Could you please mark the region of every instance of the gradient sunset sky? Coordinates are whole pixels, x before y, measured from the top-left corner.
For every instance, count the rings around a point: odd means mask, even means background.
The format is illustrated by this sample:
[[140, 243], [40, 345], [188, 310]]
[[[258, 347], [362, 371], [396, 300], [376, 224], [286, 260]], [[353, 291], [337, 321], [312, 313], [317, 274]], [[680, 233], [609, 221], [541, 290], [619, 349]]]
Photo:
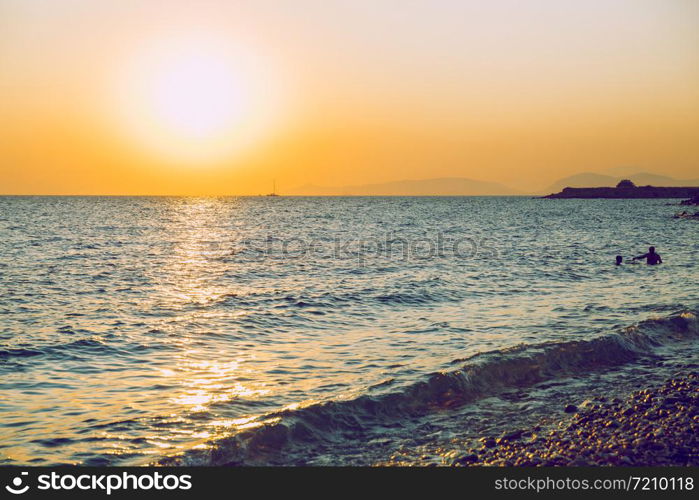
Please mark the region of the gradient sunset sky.
[[627, 166], [680, 178], [699, 178], [699, 2], [694, 0], [516, 1], [283, 0], [267, 1], [0, 0], [0, 194], [168, 194], [201, 195], [254, 194], [269, 192], [273, 178], [282, 190], [305, 184], [342, 185], [453, 176], [506, 183], [522, 190], [535, 189], [570, 174]]

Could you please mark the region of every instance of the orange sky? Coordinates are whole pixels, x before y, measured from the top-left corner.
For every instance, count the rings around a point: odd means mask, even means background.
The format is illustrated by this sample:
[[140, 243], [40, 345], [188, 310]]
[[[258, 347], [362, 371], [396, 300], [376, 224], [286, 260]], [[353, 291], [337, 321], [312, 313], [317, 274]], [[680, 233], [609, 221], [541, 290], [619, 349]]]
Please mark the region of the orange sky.
[[[413, 178], [456, 176], [506, 183], [519, 190], [537, 189], [570, 174], [627, 166], [680, 178], [699, 178], [699, 1], [681, 0], [477, 2], [459, 1], [222, 1], [3, 0], [0, 4], [0, 194], [255, 194], [268, 192], [275, 177], [281, 192], [303, 184], [349, 185]], [[239, 87], [235, 102], [228, 99], [231, 86]], [[202, 127], [192, 132], [191, 119], [202, 119]]]

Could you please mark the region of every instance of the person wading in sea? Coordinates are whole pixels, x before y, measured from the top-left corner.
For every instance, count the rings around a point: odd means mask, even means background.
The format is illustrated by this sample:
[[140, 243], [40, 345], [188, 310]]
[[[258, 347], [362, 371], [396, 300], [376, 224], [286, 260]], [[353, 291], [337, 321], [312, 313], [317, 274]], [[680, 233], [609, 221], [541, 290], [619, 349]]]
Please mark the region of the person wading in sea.
[[662, 264], [662, 260], [660, 255], [655, 252], [655, 247], [651, 246], [649, 249], [648, 253], [634, 257], [632, 260], [637, 260], [641, 259], [646, 258], [648, 265]]

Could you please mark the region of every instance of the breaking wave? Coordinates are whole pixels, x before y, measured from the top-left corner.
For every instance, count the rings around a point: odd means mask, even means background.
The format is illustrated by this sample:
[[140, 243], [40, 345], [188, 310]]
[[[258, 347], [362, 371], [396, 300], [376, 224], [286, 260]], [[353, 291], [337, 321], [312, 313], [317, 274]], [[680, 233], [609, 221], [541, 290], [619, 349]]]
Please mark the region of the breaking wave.
[[614, 368], [655, 353], [660, 347], [676, 345], [699, 337], [699, 322], [696, 311], [684, 311], [666, 317], [647, 320], [621, 330], [591, 339], [562, 342], [549, 342], [481, 353], [468, 358], [453, 361], [459, 368], [427, 375], [424, 379], [394, 392], [362, 395], [353, 399], [329, 401], [271, 413], [246, 424], [246, 428], [231, 436], [208, 443], [207, 447], [164, 459], [159, 463], [170, 465], [255, 465], [278, 462], [280, 455], [290, 453], [294, 448], [302, 447], [306, 450], [341, 443], [349, 439], [360, 439], [369, 430], [378, 426], [399, 427], [402, 421], [466, 404], [511, 388], [526, 387], [548, 380], [573, 376], [597, 370]]

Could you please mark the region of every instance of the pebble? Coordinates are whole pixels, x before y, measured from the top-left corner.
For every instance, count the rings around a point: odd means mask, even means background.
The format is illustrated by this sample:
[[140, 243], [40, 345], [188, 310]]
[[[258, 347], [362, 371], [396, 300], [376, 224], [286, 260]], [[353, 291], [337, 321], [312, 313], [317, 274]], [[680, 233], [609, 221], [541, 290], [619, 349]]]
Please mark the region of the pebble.
[[[584, 402], [578, 407], [569, 403], [563, 411], [572, 414], [550, 432], [542, 432], [542, 425], [537, 425], [528, 430], [520, 430], [501, 434], [497, 441], [490, 437], [481, 438], [482, 448], [462, 453], [453, 461], [453, 465], [468, 466], [476, 465], [557, 466], [614, 465], [633, 466], [699, 466], [699, 373], [692, 371], [684, 375], [678, 375], [661, 386], [634, 392], [624, 401], [616, 398], [610, 401], [601, 396]], [[520, 439], [526, 435], [532, 439]]]

